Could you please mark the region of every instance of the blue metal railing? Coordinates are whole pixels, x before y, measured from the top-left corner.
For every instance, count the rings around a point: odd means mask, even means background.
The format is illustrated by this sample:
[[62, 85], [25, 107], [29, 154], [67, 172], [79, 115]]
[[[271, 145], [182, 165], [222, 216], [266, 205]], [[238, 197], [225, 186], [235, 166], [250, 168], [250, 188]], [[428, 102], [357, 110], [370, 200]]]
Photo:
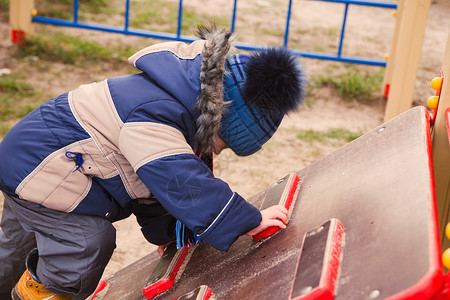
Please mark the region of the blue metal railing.
[[[116, 33], [152, 38], [190, 42], [198, 38], [191, 36], [185, 36], [181, 35], [183, 8], [183, 0], [179, 0], [177, 23], [177, 29], [175, 34], [129, 28], [129, 18], [130, 0], [126, 0], [125, 9], [125, 22], [123, 28], [119, 27], [87, 23], [78, 21], [78, 0], [73, 0], [73, 21], [39, 16], [33, 16], [31, 21], [35, 22], [60, 26], [72, 27]], [[380, 66], [386, 66], [386, 60], [368, 58], [342, 55], [344, 36], [349, 5], [356, 5], [385, 8], [393, 9], [397, 9], [397, 3], [393, 2], [385, 1], [353, 0], [311, 0], [326, 2], [341, 3], [345, 5], [344, 15], [340, 35], [337, 53], [335, 54], [291, 49], [293, 53], [299, 56], [310, 58], [329, 60], [352, 63]], [[289, 0], [283, 43], [284, 48], [288, 46], [290, 22], [292, 11], [292, 0]], [[259, 50], [265, 48], [264, 46], [241, 43], [236, 43], [236, 48], [244, 50]], [[237, 7], [237, 0], [234, 0], [230, 30], [234, 33], [235, 29]]]

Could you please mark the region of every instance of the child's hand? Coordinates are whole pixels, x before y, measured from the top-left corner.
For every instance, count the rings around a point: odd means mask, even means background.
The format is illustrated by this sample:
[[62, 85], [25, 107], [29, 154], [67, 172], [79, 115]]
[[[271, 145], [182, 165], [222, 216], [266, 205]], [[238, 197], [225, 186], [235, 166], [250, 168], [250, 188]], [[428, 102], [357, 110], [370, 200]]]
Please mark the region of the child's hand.
[[162, 256], [163, 255], [165, 250], [170, 244], [174, 242], [175, 241], [170, 241], [170, 242], [164, 245], [162, 245], [158, 246], [157, 251], [160, 256]]
[[250, 231], [245, 235], [253, 236], [272, 226], [277, 226], [282, 229], [285, 229], [288, 222], [288, 210], [283, 206], [279, 205], [275, 205], [261, 211], [262, 219], [260, 225]]

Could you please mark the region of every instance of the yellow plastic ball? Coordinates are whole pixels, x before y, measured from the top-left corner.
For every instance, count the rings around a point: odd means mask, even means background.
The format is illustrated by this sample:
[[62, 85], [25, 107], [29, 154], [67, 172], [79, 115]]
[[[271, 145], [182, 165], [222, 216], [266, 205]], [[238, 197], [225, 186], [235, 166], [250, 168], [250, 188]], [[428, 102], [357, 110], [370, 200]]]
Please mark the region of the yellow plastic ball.
[[443, 78], [441, 77], [437, 77], [433, 78], [431, 82], [431, 86], [433, 89], [433, 90], [437, 91], [441, 89]]
[[442, 262], [444, 266], [448, 269], [450, 269], [450, 248], [448, 249], [447, 249], [443, 252], [442, 257]]
[[396, 11], [393, 11], [392, 14], [393, 17], [396, 17]]
[[388, 59], [389, 57], [389, 55], [388, 54], [384, 54], [384, 59]]
[[439, 99], [439, 97], [437, 96], [432, 96], [428, 98], [427, 103], [428, 107], [431, 109], [436, 109], [438, 105]]
[[445, 231], [445, 233], [448, 239], [450, 239], [450, 224], [449, 222], [446, 226]]
[[36, 9], [34, 9], [31, 11], [31, 15], [33, 16], [36, 16], [38, 13]]

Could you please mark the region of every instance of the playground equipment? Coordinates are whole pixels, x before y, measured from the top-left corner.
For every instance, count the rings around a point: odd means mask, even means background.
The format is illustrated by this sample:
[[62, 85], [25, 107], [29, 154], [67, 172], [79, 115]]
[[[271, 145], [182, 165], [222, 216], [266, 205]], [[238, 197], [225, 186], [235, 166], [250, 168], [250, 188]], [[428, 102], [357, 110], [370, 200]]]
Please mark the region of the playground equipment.
[[412, 102], [414, 89], [424, 36], [427, 18], [431, 0], [400, 0], [398, 6], [396, 16], [397, 19], [394, 31], [393, 40], [384, 78], [384, 96], [388, 99], [385, 112], [384, 121], [387, 121], [412, 107]]
[[[197, 38], [190, 36], [185, 36], [181, 35], [183, 8], [183, 0], [179, 0], [178, 9], [177, 28], [175, 33], [168, 33], [135, 29], [129, 27], [130, 4], [130, 0], [125, 0], [124, 28], [81, 22], [78, 19], [78, 0], [73, 0], [73, 21], [39, 16], [34, 7], [34, 0], [16, 0], [11, 2], [11, 37], [13, 42], [18, 43], [22, 42], [24, 37], [33, 32], [32, 23], [39, 23], [95, 30], [153, 38], [191, 42]], [[342, 55], [343, 42], [348, 11], [350, 5], [377, 7], [390, 9], [394, 9], [398, 6], [395, 2], [387, 1], [353, 0], [312, 0], [319, 1], [337, 3], [342, 3], [345, 7], [338, 46], [336, 54], [325, 53], [292, 49], [295, 54], [303, 57], [330, 60], [352, 63], [364, 64], [382, 66], [386, 66], [386, 60]], [[290, 23], [293, 6], [292, 0], [289, 0], [285, 26], [283, 44], [279, 46], [288, 47], [289, 33]], [[238, 49], [249, 50], [258, 50], [265, 47], [260, 45], [255, 45], [240, 43], [234, 44]], [[234, 0], [230, 29], [232, 33], [235, 29], [238, 0]]]
[[11, 41], [14, 43], [22, 44], [26, 35], [30, 35], [34, 33], [34, 28], [31, 22], [32, 13], [34, 10], [34, 0], [20, 0], [18, 1], [10, 1], [10, 17], [11, 37]]
[[[321, 270], [332, 269], [338, 275], [332, 288], [325, 288], [326, 296], [337, 299], [428, 299], [441, 300], [450, 298], [450, 275], [445, 275], [441, 259], [441, 249], [450, 248], [450, 239], [445, 237], [445, 229], [450, 219], [450, 35], [447, 44], [442, 69], [431, 84], [436, 93], [430, 100], [431, 113], [423, 107], [410, 108], [415, 77], [430, 0], [404, 0], [399, 2], [394, 40], [387, 67], [385, 82], [389, 89], [385, 123], [326, 157], [297, 172], [301, 183], [288, 228], [258, 243], [244, 236], [226, 253], [220, 253], [206, 245], [198, 246], [178, 283], [159, 298], [174, 299], [184, 297], [192, 291], [208, 291], [217, 295], [218, 299], [265, 298], [314, 299], [313, 291], [320, 287]], [[102, 299], [143, 299], [142, 289], [159, 260], [157, 253], [153, 253], [120, 271], [110, 279]], [[343, 242], [339, 257], [329, 268], [322, 268], [326, 251], [317, 251], [320, 255], [303, 263], [307, 252], [305, 247], [316, 249], [335, 245], [335, 237], [339, 235]], [[306, 286], [296, 287], [296, 279], [311, 272], [316, 279]], [[314, 241], [310, 238], [324, 229], [330, 233]], [[250, 199], [256, 206], [261, 203], [264, 192]], [[33, 9], [20, 1], [10, 1], [23, 8]], [[442, 258], [448, 265], [450, 251], [446, 250]], [[29, 32], [25, 31], [14, 34], [20, 38]], [[337, 227], [341, 228], [343, 235], [338, 234]], [[15, 17], [17, 22], [24, 21], [19, 17]]]
[[[445, 274], [441, 258], [441, 241], [450, 239], [450, 224], [446, 228], [448, 239], [438, 229], [448, 223], [448, 199], [450, 152], [450, 81], [450, 34], [442, 70], [431, 84], [438, 98], [438, 105], [430, 112], [424, 107], [415, 107], [383, 124], [329, 155], [297, 172], [300, 185], [288, 227], [272, 236], [257, 242], [246, 236], [241, 237], [225, 254], [203, 244], [198, 245], [178, 281], [171, 289], [156, 297], [160, 299], [184, 299], [192, 291], [199, 291], [199, 287], [216, 295], [218, 299], [381, 299], [425, 299], [442, 300], [450, 298], [450, 274]], [[160, 259], [155, 252], [106, 279], [109, 285], [100, 299], [116, 299], [125, 295], [127, 299], [144, 299], [142, 289]], [[285, 193], [281, 187], [276, 192], [272, 184], [267, 191], [256, 195], [248, 200], [257, 206], [268, 197], [281, 199]], [[450, 267], [450, 250], [445, 250], [442, 259], [446, 267]]]
[[[423, 299], [448, 299], [449, 294], [445, 291], [447, 279], [443, 271], [434, 185], [429, 111], [424, 107], [416, 107], [381, 125], [331, 154], [297, 172], [300, 182], [300, 187], [288, 226], [270, 237], [257, 242], [244, 235], [226, 253], [220, 252], [205, 244], [197, 246], [178, 281], [167, 291], [155, 299], [176, 299], [205, 284], [212, 290], [218, 299]], [[152, 253], [106, 280], [109, 286], [102, 299], [144, 299], [143, 289], [159, 260], [158, 253]], [[265, 196], [263, 191], [248, 200], [258, 207]]]
[[435, 82], [436, 94], [439, 98], [438, 105], [434, 110], [435, 120], [433, 126], [433, 134], [432, 138], [433, 146], [433, 155], [435, 174], [436, 191], [441, 233], [444, 249], [450, 247], [450, 240], [445, 237], [444, 229], [450, 220], [450, 158], [449, 135], [449, 122], [448, 113], [450, 106], [450, 36], [449, 34], [445, 53], [446, 53], [440, 74], [437, 74], [441, 80], [440, 89]]

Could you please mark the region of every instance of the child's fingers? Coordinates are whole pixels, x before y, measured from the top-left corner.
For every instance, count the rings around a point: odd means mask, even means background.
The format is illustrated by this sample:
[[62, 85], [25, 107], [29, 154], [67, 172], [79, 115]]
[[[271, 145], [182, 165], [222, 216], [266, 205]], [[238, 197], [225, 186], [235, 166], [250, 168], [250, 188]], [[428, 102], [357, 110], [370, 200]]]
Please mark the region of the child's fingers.
[[166, 248], [172, 243], [174, 242], [172, 241], [168, 242], [167, 244], [158, 246], [157, 251], [160, 256], [162, 256], [163, 255]]
[[279, 205], [275, 205], [275, 206], [270, 207], [263, 212], [268, 218], [273, 219], [279, 219], [285, 223], [289, 222], [288, 221], [288, 210], [284, 207]]
[[281, 205], [275, 205], [269, 208], [272, 208], [277, 211], [281, 212], [287, 215], [288, 213], [288, 211], [285, 207]]
[[161, 256], [164, 254], [165, 247], [163, 246], [159, 246], [157, 249], [158, 254]]
[[276, 205], [275, 207], [274, 205], [275, 212], [276, 210], [278, 217], [281, 213], [282, 215], [287, 217], [288, 213], [288, 211], [285, 207], [280, 205]]
[[262, 213], [264, 213], [268, 215], [278, 215], [282, 214], [286, 215], [288, 214], [288, 210], [283, 206], [279, 205], [274, 205], [262, 211]]
[[251, 236], [252, 236], [257, 234], [270, 227], [278, 227], [282, 229], [286, 228], [286, 224], [288, 220], [287, 214], [287, 210], [283, 207], [278, 205], [279, 206], [273, 206], [261, 211], [262, 219], [260, 225], [256, 227], [250, 231], [245, 234]]
[[285, 229], [286, 227], [285, 223], [278, 219], [273, 219], [268, 222], [269, 227], [275, 226], [281, 228], [281, 229]]

